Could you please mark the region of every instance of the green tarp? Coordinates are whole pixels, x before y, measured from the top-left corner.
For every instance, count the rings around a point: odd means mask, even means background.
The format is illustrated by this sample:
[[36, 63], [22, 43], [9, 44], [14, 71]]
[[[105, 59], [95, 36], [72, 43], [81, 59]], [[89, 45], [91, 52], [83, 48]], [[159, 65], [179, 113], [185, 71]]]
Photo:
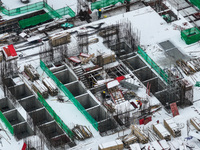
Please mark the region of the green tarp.
[[200, 0], [190, 0], [191, 3], [196, 6], [200, 9]]
[[192, 28], [184, 30], [181, 31], [181, 37], [185, 42], [185, 43], [189, 45], [190, 44], [192, 44], [200, 40], [200, 30], [198, 28], [194, 27], [195, 28]]
[[102, 1], [98, 1], [91, 3], [91, 10], [103, 8], [111, 5], [114, 5], [119, 2], [124, 3], [124, 0], [100, 0]]
[[39, 25], [37, 24], [43, 23], [50, 20], [54, 18], [60, 18], [65, 15], [71, 15], [69, 16], [73, 17], [75, 16], [75, 12], [69, 7], [64, 7], [66, 8], [57, 9], [59, 10], [54, 10], [44, 14], [35, 16], [30, 18], [24, 19], [20, 21], [19, 22], [20, 27], [23, 29], [27, 27], [32, 26]]
[[65, 86], [60, 82], [57, 78], [47, 67], [44, 63], [45, 62], [40, 61], [40, 66], [45, 73], [56, 83], [60, 90], [62, 90], [62, 91], [69, 99], [77, 108], [86, 118], [93, 126], [98, 132], [98, 124], [96, 120], [92, 117], [91, 116], [79, 102]]
[[66, 24], [62, 24], [61, 27], [69, 27], [70, 28], [74, 26], [75, 25], [68, 23], [64, 23]]
[[154, 62], [143, 50], [139, 45], [138, 48], [138, 54], [140, 54], [149, 65], [155, 70], [166, 83], [168, 83], [168, 75]]

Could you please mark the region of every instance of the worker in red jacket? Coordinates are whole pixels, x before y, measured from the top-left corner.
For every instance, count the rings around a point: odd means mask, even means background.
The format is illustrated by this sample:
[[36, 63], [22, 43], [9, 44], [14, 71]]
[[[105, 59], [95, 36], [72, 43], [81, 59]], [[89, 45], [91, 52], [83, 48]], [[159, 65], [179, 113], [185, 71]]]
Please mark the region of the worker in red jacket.
[[140, 100], [136, 100], [137, 104], [140, 106], [139, 109], [143, 108], [142, 107], [142, 102]]

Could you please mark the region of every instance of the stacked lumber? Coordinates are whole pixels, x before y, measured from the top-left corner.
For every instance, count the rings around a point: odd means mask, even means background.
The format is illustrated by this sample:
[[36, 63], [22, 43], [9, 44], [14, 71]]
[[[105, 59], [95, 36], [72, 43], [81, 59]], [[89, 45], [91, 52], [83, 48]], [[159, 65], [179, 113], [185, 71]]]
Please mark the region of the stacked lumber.
[[166, 141], [167, 140], [162, 139], [164, 140], [159, 141], [160, 145], [162, 146], [163, 150], [170, 150], [171, 149], [169, 145]]
[[37, 81], [34, 81], [32, 85], [32, 89], [37, 93], [38, 91], [44, 98], [48, 98], [48, 90], [40, 80], [35, 80]]
[[200, 118], [196, 117], [194, 117], [190, 119], [191, 124], [196, 128], [196, 130], [200, 131]]
[[120, 140], [117, 140], [113, 141], [105, 143], [99, 144], [98, 149], [99, 150], [123, 150], [124, 147], [122, 141]]
[[71, 39], [70, 33], [65, 31], [65, 32], [58, 33], [50, 36], [49, 39], [50, 44], [54, 47], [57, 46], [68, 43], [72, 40]]
[[146, 134], [139, 128], [137, 128], [139, 127], [135, 125], [131, 125], [131, 127], [130, 127], [132, 131], [133, 134], [134, 132], [134, 135], [138, 138], [139, 142], [143, 144], [148, 143], [148, 138]]
[[89, 129], [85, 126], [80, 125], [76, 125], [78, 126], [75, 126], [72, 130], [76, 136], [77, 139], [79, 140], [83, 140], [91, 137], [92, 135], [92, 134]]
[[162, 139], [165, 139], [166, 141], [170, 141], [171, 139], [170, 133], [166, 130], [162, 124], [153, 124], [153, 129], [156, 134]]
[[137, 142], [138, 140], [138, 138], [134, 135], [132, 134], [133, 133], [129, 134], [122, 139], [122, 140], [125, 145], [125, 147], [129, 147], [129, 145]]
[[39, 79], [39, 75], [36, 69], [30, 64], [24, 66], [24, 71], [30, 79], [31, 81], [38, 80]]
[[169, 119], [164, 119], [164, 123], [165, 129], [166, 127], [169, 132], [170, 132], [173, 137], [177, 137], [181, 136], [181, 131], [177, 125], [174, 121], [173, 118], [167, 118]]
[[43, 84], [47, 87], [49, 92], [51, 96], [54, 96], [58, 94], [58, 89], [55, 83], [51, 78], [47, 77], [42, 80]]

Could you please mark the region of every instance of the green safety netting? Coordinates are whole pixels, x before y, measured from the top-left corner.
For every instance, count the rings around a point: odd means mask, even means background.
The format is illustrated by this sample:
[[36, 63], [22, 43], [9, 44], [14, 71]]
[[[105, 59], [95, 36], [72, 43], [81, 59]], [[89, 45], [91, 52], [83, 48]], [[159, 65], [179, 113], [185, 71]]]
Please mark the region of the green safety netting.
[[200, 0], [190, 0], [191, 3], [196, 6], [200, 9]]
[[168, 75], [154, 62], [143, 50], [139, 45], [138, 48], [138, 54], [140, 54], [151, 67], [157, 72], [166, 83], [168, 83]]
[[69, 27], [70, 28], [74, 26], [74, 25], [69, 23], [65, 23], [60, 26], [62, 27]]
[[102, 1], [98, 1], [91, 3], [91, 10], [103, 8], [111, 5], [114, 5], [119, 2], [124, 3], [124, 0], [100, 0]]
[[19, 24], [22, 29], [27, 27], [36, 25], [42, 23], [43, 23], [50, 20], [54, 18], [60, 18], [65, 15], [71, 15], [69, 16], [73, 17], [75, 16], [75, 12], [69, 7], [64, 7], [66, 8], [57, 9], [59, 10], [54, 10], [44, 14], [35, 16], [30, 18], [24, 19], [19, 21]]
[[197, 81], [195, 85], [195, 86], [200, 87], [200, 81]]
[[8, 129], [11, 133], [13, 136], [14, 130], [11, 124], [10, 123], [5, 117], [0, 110], [0, 117], [2, 121], [3, 123], [4, 121], [4, 123]]
[[43, 2], [39, 2], [32, 4], [17, 8], [9, 10], [3, 7], [0, 7], [1, 12], [6, 15], [11, 16], [13, 16], [29, 12], [43, 9], [45, 7], [50, 7], [49, 5]]
[[48, 69], [44, 63], [45, 62], [40, 61], [40, 66], [45, 73], [51, 78], [52, 78], [57, 85], [69, 99], [77, 108], [86, 118], [93, 126], [98, 132], [98, 124], [94, 118], [92, 117], [91, 116], [79, 102], [75, 98], [69, 90], [62, 84], [52, 72]]
[[181, 32], [181, 37], [186, 43], [186, 44], [190, 45], [188, 44], [192, 44], [200, 40], [200, 30], [198, 28], [194, 27], [189, 29], [183, 30]]
[[60, 118], [49, 105], [42, 96], [41, 94], [37, 93], [38, 95], [38, 99], [44, 106], [56, 121], [67, 134], [69, 137], [73, 139], [74, 138], [74, 134]]

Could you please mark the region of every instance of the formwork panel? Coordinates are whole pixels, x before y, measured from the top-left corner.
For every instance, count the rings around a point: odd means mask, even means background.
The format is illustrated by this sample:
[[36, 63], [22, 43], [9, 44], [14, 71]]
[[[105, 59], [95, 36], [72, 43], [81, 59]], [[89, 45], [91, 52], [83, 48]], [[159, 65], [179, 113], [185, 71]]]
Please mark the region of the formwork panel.
[[75, 76], [68, 70], [65, 70], [61, 71], [53, 74], [64, 84], [66, 84], [77, 80]]
[[47, 139], [50, 139], [54, 137], [58, 136], [62, 134], [64, 134], [64, 133], [60, 127], [58, 126], [56, 122], [50, 122], [52, 123], [45, 124], [41, 126], [39, 126], [39, 128], [43, 134], [44, 134]]
[[96, 106], [98, 107], [94, 107], [92, 108], [87, 110], [90, 115], [98, 122], [104, 120], [108, 118], [106, 111], [100, 106]]
[[99, 105], [98, 104], [89, 94], [85, 94], [87, 95], [83, 95], [81, 96], [76, 98], [82, 106], [86, 109]]
[[124, 61], [122, 62], [127, 65], [127, 68], [128, 66], [130, 70], [134, 70], [132, 69], [137, 70], [138, 69], [146, 66], [146, 65], [138, 56], [136, 57], [132, 57], [134, 58], [127, 59]]
[[14, 107], [12, 103], [6, 98], [4, 98], [0, 100], [0, 109], [3, 113], [4, 112], [14, 109]]
[[37, 101], [35, 97], [29, 97], [29, 98], [19, 101], [19, 102], [22, 106], [27, 112], [30, 112], [43, 107], [43, 106], [38, 100]]
[[20, 99], [27, 97], [31, 95], [32, 95], [32, 93], [29, 89], [25, 84], [20, 84], [22, 85], [18, 85], [14, 87], [9, 88], [11, 92], [15, 97], [17, 100]]
[[4, 115], [10, 123], [11, 125], [15, 125], [21, 122], [26, 121], [24, 119], [17, 110], [11, 110], [13, 111], [5, 112]]
[[83, 87], [79, 82], [73, 82], [75, 83], [65, 85], [65, 86], [72, 94], [73, 96], [74, 94], [74, 98], [75, 97], [82, 94], [86, 93], [86, 91]]
[[41, 110], [30, 112], [32, 113], [29, 113], [30, 116], [33, 120], [34, 125], [38, 126], [48, 122], [52, 121], [53, 119], [50, 114], [45, 110], [47, 109], [41, 109]]
[[146, 68], [143, 68], [134, 72], [134, 73], [138, 78], [140, 81], [144, 81], [157, 77], [155, 73], [154, 74], [152, 70], [151, 72], [151, 68], [150, 70], [147, 66]]
[[17, 139], [21, 139], [25, 138], [34, 134], [34, 133], [30, 127], [27, 123], [28, 122], [23, 122], [23, 123], [15, 125], [14, 127], [13, 125], [14, 131], [14, 133], [17, 138]]

